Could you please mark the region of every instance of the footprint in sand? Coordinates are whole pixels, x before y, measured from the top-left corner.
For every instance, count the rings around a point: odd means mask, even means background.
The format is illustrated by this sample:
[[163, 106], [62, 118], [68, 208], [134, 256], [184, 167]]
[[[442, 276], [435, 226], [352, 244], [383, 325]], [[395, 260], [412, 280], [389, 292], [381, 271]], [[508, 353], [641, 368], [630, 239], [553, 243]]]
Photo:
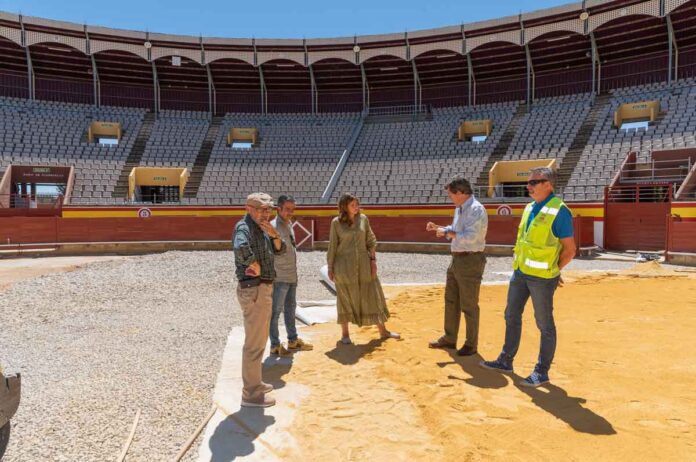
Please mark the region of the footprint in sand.
[[664, 423], [655, 420], [645, 419], [643, 420], [637, 420], [637, 423], [642, 426], [646, 427], [653, 428], [663, 429], [667, 427]]
[[641, 401], [635, 400], [631, 400], [628, 404], [629, 407], [634, 409], [638, 409], [644, 407], [643, 403]]
[[351, 418], [360, 416], [363, 414], [362, 412], [350, 409], [342, 409], [335, 412], [333, 413], [333, 417], [338, 418]]
[[493, 416], [489, 416], [483, 411], [470, 411], [463, 414], [462, 416], [467, 423], [478, 425], [489, 424], [497, 425], [504, 424], [508, 424], [512, 422], [512, 419], [505, 417]]
[[690, 424], [680, 419], [672, 418], [674, 419], [667, 419], [667, 423], [672, 426], [675, 427], [679, 428], [690, 427]]
[[353, 428], [341, 425], [333, 425], [329, 427], [329, 430], [332, 431], [347, 432], [354, 433], [355, 429]]

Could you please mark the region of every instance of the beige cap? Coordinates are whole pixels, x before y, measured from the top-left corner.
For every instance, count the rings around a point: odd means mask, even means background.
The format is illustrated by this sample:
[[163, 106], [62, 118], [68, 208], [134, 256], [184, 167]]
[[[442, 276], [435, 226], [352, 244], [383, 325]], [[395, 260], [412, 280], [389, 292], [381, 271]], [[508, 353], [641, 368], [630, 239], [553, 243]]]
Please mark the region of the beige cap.
[[246, 205], [257, 207], [273, 207], [273, 201], [271, 196], [265, 193], [261, 192], [257, 192], [247, 196]]

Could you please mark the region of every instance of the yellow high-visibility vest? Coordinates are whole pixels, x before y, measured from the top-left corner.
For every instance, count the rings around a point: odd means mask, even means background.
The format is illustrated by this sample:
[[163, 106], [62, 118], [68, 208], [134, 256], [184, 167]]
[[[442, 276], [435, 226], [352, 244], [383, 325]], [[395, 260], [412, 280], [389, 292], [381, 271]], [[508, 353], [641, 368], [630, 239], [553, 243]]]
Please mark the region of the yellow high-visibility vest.
[[535, 202], [527, 205], [522, 215], [518, 230], [513, 268], [527, 275], [548, 279], [554, 278], [560, 274], [558, 263], [562, 247], [559, 239], [552, 233], [552, 225], [562, 207], [567, 207], [560, 198], [554, 196], [537, 214], [527, 228], [526, 224]]

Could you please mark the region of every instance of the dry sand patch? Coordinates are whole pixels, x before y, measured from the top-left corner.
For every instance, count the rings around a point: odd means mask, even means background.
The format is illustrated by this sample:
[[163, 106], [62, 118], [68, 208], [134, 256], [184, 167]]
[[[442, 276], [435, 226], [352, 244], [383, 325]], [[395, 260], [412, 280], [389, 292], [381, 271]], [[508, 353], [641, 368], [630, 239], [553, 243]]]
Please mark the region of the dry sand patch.
[[[551, 373], [552, 385], [531, 391], [515, 385], [533, 369], [538, 349], [538, 335], [530, 303], [525, 311], [522, 344], [515, 363], [515, 374], [507, 376], [479, 368], [480, 356], [461, 358], [452, 352], [427, 349], [427, 341], [440, 336], [443, 316], [443, 287], [390, 289], [391, 328], [402, 333], [403, 341], [378, 341], [376, 328], [353, 329], [354, 346], [338, 345], [339, 329], [335, 324], [312, 327], [315, 351], [297, 355], [293, 366], [282, 379], [306, 385], [311, 393], [303, 402], [290, 430], [302, 450], [284, 457], [311, 460], [594, 460], [692, 460], [696, 450], [696, 353], [692, 350], [696, 333], [696, 281], [693, 274], [666, 274], [666, 270], [656, 267], [658, 278], [650, 278], [650, 269], [643, 265], [622, 273], [576, 275], [557, 292], [555, 312], [559, 344]], [[485, 286], [481, 293], [481, 329], [479, 350], [483, 358], [492, 359], [499, 353], [504, 334], [505, 286]]]

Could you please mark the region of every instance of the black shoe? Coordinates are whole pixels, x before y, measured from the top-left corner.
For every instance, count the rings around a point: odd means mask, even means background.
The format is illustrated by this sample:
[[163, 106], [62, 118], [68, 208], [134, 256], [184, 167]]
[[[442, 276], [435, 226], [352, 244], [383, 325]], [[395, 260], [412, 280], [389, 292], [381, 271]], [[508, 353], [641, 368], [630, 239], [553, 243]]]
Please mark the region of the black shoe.
[[457, 351], [457, 355], [460, 356], [471, 356], [476, 354], [478, 352], [475, 348], [465, 345], [462, 348]]

